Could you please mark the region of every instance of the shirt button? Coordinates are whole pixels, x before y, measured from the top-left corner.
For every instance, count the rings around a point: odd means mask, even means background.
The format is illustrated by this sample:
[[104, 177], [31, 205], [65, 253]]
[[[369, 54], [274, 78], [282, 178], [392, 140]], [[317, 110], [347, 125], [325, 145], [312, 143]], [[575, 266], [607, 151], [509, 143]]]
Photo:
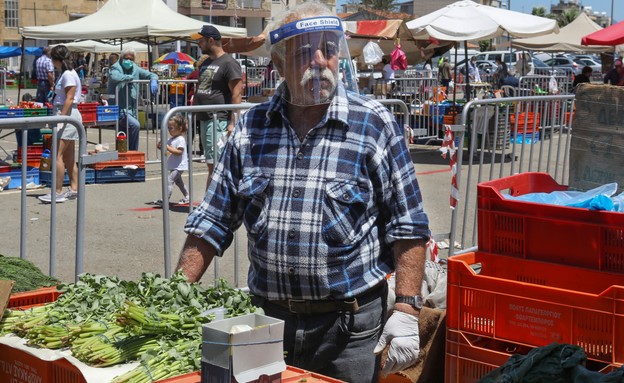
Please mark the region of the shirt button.
[[295, 190], [293, 193], [293, 197], [296, 198], [298, 198], [300, 194], [300, 191], [299, 190]]
[[294, 229], [291, 229], [288, 234], [288, 237], [292, 239], [293, 238], [295, 238], [296, 233]]
[[304, 153], [300, 152], [297, 154], [297, 159], [302, 160], [304, 155], [302, 154]]
[[343, 199], [346, 201], [349, 201], [350, 199], [350, 195], [348, 193], [344, 193], [343, 195]]
[[295, 274], [295, 268], [293, 267], [289, 267], [288, 270], [289, 274]]

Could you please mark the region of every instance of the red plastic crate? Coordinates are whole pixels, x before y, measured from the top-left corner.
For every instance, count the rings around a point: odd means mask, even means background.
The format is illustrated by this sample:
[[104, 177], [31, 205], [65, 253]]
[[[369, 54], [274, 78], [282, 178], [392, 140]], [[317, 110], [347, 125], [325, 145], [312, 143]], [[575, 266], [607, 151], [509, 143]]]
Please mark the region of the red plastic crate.
[[113, 167], [122, 167], [128, 165], [136, 165], [138, 168], [143, 169], [145, 168], [145, 153], [137, 151], [129, 151], [125, 152], [118, 153], [118, 159], [116, 160], [107, 161], [96, 163], [90, 166], [97, 170], [102, 170], [106, 168]]
[[91, 103], [82, 103], [78, 104], [78, 109], [81, 114], [83, 123], [89, 123], [96, 122], [97, 118], [97, 108], [100, 104], [96, 102]]
[[20, 308], [22, 309], [31, 307], [37, 305], [53, 302], [57, 299], [60, 294], [55, 287], [46, 287], [41, 289], [25, 292], [15, 293], [10, 296], [7, 308]]
[[555, 264], [509, 257], [479, 252], [459, 255], [448, 259], [447, 328], [499, 340], [530, 346], [544, 346], [553, 342], [574, 344], [583, 347], [589, 359], [611, 364], [624, 362], [624, 275]]
[[[538, 131], [540, 127], [540, 113], [530, 112], [524, 112], [518, 113], [517, 124], [517, 133], [530, 133], [534, 131]], [[516, 117], [516, 113], [511, 113], [509, 116], [510, 127], [514, 133], [515, 131]]]
[[586, 209], [508, 200], [503, 197], [502, 192], [508, 190], [511, 195], [516, 196], [529, 193], [567, 190], [567, 186], [560, 185], [546, 173], [523, 173], [492, 181], [480, 183], [477, 187], [478, 199], [478, 249], [491, 253], [577, 266], [609, 272], [624, 272], [624, 214], [615, 212], [593, 211]]
[[[44, 150], [43, 145], [28, 145], [26, 149], [27, 159], [35, 158], [39, 159], [41, 156]], [[17, 158], [21, 160], [22, 154], [22, 146], [18, 146], [17, 151]]]
[[[446, 344], [445, 377], [445, 383], [476, 383], [490, 372], [507, 362], [510, 356], [514, 354], [526, 355], [533, 348], [508, 342], [504, 342], [472, 335], [448, 329]], [[621, 364], [608, 364], [587, 360], [586, 369], [603, 373], [608, 373], [620, 368]]]

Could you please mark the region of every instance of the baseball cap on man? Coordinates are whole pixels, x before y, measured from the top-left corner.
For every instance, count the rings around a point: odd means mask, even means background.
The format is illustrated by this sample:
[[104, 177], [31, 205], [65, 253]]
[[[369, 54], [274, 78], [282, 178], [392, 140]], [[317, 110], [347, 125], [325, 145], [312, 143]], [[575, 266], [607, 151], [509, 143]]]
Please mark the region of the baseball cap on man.
[[216, 40], [221, 40], [221, 35], [217, 28], [211, 25], [204, 25], [198, 33], [195, 33], [191, 35], [191, 39], [197, 40], [203, 37], [210, 38], [212, 38]]

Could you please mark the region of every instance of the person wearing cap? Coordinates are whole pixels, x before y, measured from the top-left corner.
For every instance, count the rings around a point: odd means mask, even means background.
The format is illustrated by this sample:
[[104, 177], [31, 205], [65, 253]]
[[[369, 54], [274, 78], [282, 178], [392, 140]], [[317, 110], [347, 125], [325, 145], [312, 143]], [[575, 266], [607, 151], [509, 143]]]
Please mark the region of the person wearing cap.
[[447, 88], [446, 91], [447, 91], [452, 78], [451, 68], [448, 57], [444, 57], [442, 65], [439, 68], [439, 73], [438, 71], [439, 79], [441, 85]]
[[617, 58], [614, 62], [614, 67], [605, 75], [604, 80], [604, 84], [619, 85], [624, 78], [624, 68], [622, 64], [622, 60]]
[[138, 88], [136, 83], [127, 85], [135, 80], [150, 80], [150, 92], [153, 97], [157, 96], [158, 88], [158, 75], [142, 68], [135, 63], [136, 51], [132, 48], [124, 48], [121, 52], [120, 59], [110, 67], [107, 85], [107, 93], [113, 95], [117, 95], [117, 100], [110, 100], [109, 103], [115, 104], [119, 105], [120, 110], [119, 131], [123, 131], [128, 136], [128, 149], [134, 151], [138, 151], [139, 141], [140, 124], [138, 120], [137, 102], [138, 92]]
[[[199, 67], [199, 79], [194, 94], [193, 105], [207, 105], [240, 104], [242, 99], [242, 71], [239, 63], [223, 50], [221, 40], [221, 35], [217, 28], [211, 25], [204, 25], [199, 32], [191, 35], [192, 39], [196, 40], [203, 54], [209, 56]], [[206, 190], [212, 177], [215, 163], [223, 149], [221, 144], [223, 136], [231, 134], [234, 127], [234, 114], [225, 110], [216, 113], [216, 122], [212, 113], [198, 113], [197, 118], [200, 122], [200, 137], [209, 173], [206, 185]], [[216, 141], [219, 148], [216, 156], [214, 155], [213, 130], [216, 130]]]
[[[266, 44], [276, 69], [284, 79], [269, 101], [255, 106], [241, 116], [216, 166], [212, 181], [202, 203], [187, 219], [185, 230], [188, 235], [176, 267], [191, 281], [199, 280], [215, 256], [222, 256], [233, 240], [235, 230], [245, 224], [250, 264], [247, 280], [253, 303], [263, 309], [265, 314], [285, 321], [284, 340], [285, 360], [287, 364], [350, 382], [376, 382], [380, 371], [382, 350], [389, 350], [380, 373], [385, 375], [412, 366], [419, 356], [419, 315], [423, 302], [420, 293], [425, 261], [425, 248], [430, 232], [414, 167], [400, 127], [386, 107], [374, 100], [346, 90], [339, 78], [339, 59], [350, 59], [341, 20], [324, 5], [316, 2], [305, 2], [276, 17], [270, 26]], [[396, 302], [390, 302], [386, 277], [394, 271], [396, 280]]]

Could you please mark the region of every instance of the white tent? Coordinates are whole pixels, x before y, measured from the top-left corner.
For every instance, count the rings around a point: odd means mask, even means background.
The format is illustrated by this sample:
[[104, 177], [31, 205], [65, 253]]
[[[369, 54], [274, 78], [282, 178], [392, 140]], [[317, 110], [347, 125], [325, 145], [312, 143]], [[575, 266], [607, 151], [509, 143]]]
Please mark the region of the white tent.
[[431, 38], [439, 40], [454, 41], [471, 41], [495, 38], [507, 34], [519, 38], [532, 37], [557, 32], [558, 28], [556, 21], [554, 20], [479, 4], [469, 0], [461, 0], [428, 14], [408, 22], [407, 26], [412, 32], [415, 39], [426, 40]]
[[[180, 14], [172, 10], [161, 0], [109, 0], [95, 13], [70, 22], [46, 26], [25, 26], [22, 33], [24, 38], [59, 40], [93, 39], [97, 40], [124, 39], [141, 40], [149, 37], [161, 41], [184, 39], [197, 32], [207, 23]], [[246, 29], [214, 25], [224, 37], [246, 37]]]
[[539, 50], [549, 52], [595, 52], [599, 53], [608, 51], [613, 48], [606, 46], [588, 46], [582, 45], [581, 41], [583, 37], [589, 34], [603, 29], [602, 27], [590, 19], [585, 12], [581, 12], [577, 18], [569, 24], [564, 27], [556, 34], [550, 34], [537, 37], [522, 39], [516, 39], [512, 41], [512, 47], [521, 49], [534, 50]]
[[51, 45], [51, 47], [58, 45], [64, 45], [71, 51], [85, 51], [89, 52], [98, 53], [120, 52], [122, 47], [125, 48], [131, 47], [137, 52], [148, 52], [148, 45], [141, 43], [132, 41], [124, 42], [123, 45], [119, 44], [118, 45], [105, 43], [100, 42], [92, 40], [84, 40], [82, 41], [72, 42], [68, 43]]

